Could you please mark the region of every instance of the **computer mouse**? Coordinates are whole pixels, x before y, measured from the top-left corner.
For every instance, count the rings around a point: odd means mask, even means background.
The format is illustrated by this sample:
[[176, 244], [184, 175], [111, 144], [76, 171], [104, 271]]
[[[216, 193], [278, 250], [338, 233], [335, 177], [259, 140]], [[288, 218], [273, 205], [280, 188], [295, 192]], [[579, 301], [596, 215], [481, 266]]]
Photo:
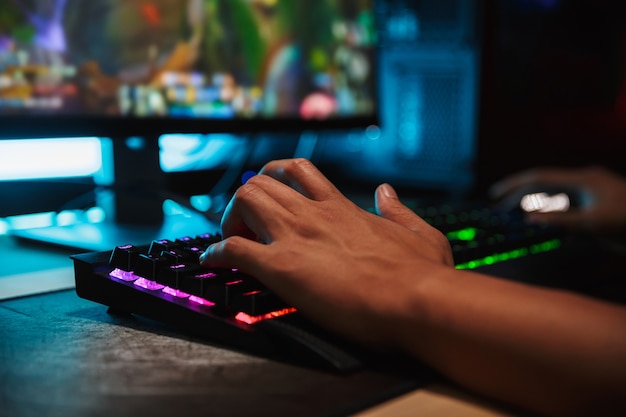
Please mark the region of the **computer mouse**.
[[527, 213], [536, 212], [546, 213], [551, 212], [565, 212], [577, 206], [578, 204], [577, 200], [572, 193], [550, 190], [552, 191], [544, 191], [529, 193], [522, 196], [519, 202], [519, 207], [522, 211]]

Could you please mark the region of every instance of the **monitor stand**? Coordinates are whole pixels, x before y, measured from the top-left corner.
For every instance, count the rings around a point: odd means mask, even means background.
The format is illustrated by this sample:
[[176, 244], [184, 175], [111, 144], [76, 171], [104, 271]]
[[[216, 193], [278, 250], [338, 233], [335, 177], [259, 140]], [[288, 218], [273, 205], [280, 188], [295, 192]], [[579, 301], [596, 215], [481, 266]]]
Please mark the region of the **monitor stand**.
[[12, 235], [17, 238], [34, 242], [70, 248], [79, 252], [112, 250], [115, 246], [128, 244], [145, 245], [156, 239], [175, 239], [180, 237], [219, 232], [218, 220], [208, 218], [202, 214], [191, 210], [176, 214], [165, 214], [163, 208], [163, 203], [166, 197], [163, 193], [166, 188], [165, 175], [160, 167], [158, 137], [145, 137], [141, 138], [112, 138], [115, 186], [111, 189], [96, 191], [97, 197], [104, 204], [97, 204], [105, 210], [105, 221], [98, 223], [79, 223], [66, 226], [54, 226], [13, 231]]
[[144, 245], [158, 239], [174, 239], [185, 236], [194, 236], [204, 233], [214, 233], [219, 232], [219, 225], [200, 216], [174, 215], [169, 215], [164, 218], [163, 223], [156, 227], [135, 225], [131, 224], [127, 225], [112, 222], [94, 223], [81, 223], [65, 226], [55, 226], [40, 228], [18, 230], [11, 234], [16, 238], [37, 243], [65, 247], [77, 252], [96, 251], [110, 251], [116, 246], [128, 244], [139, 245]]

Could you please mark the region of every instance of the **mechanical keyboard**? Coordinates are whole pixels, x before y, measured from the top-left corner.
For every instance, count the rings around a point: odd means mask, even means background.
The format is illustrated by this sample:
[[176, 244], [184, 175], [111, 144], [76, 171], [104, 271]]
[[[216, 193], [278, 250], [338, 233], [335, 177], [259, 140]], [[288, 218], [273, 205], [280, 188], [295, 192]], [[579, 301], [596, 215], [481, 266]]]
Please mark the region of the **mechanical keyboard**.
[[[208, 269], [199, 265], [198, 257], [209, 245], [222, 239], [219, 234], [205, 234], [173, 240], [158, 240], [144, 246], [120, 245], [108, 251], [84, 253], [72, 257], [74, 261], [76, 290], [78, 296], [110, 307], [111, 311], [132, 313], [174, 325], [179, 328], [233, 348], [297, 363], [342, 372], [350, 372], [362, 368], [367, 361], [367, 353], [314, 325], [253, 278], [235, 269]], [[504, 212], [478, 205], [460, 208], [447, 205], [413, 208], [420, 216], [447, 236], [453, 251], [456, 267], [460, 269], [470, 269], [557, 249], [560, 245], [559, 232], [546, 227], [525, 225], [522, 221], [520, 213]]]
[[216, 234], [207, 234], [194, 237], [185, 237], [174, 240], [157, 240], [146, 246], [120, 245], [109, 251], [73, 255], [77, 296], [109, 306], [112, 313], [132, 313], [173, 325], [180, 329], [230, 347], [303, 365], [341, 372], [350, 372], [363, 368], [362, 358], [357, 355], [358, 349], [319, 328], [299, 315], [294, 308], [286, 304], [256, 280], [235, 269], [208, 269], [200, 266], [198, 258], [208, 245], [222, 238]]
[[506, 210], [487, 206], [482, 202], [468, 202], [421, 207], [414, 206], [414, 202], [410, 201], [405, 203], [428, 223], [445, 234], [451, 245], [455, 263], [456, 269], [476, 269], [484, 266], [558, 249], [561, 245], [563, 231], [557, 228], [539, 224], [530, 225], [523, 221], [523, 212], [519, 210]]

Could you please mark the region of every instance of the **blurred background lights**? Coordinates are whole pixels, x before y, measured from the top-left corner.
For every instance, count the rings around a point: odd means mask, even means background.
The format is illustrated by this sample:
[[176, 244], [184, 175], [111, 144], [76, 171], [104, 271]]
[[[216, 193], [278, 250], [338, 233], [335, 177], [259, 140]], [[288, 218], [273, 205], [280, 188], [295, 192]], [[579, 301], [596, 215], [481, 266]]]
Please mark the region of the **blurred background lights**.
[[371, 140], [376, 140], [380, 139], [381, 135], [381, 130], [379, 126], [375, 125], [371, 125], [366, 128], [365, 133], [366, 137]]
[[67, 177], [80, 177], [93, 175], [101, 169], [102, 161], [102, 152], [99, 138], [88, 138], [48, 139], [20, 140], [6, 140], [0, 141], [0, 180], [13, 180]]

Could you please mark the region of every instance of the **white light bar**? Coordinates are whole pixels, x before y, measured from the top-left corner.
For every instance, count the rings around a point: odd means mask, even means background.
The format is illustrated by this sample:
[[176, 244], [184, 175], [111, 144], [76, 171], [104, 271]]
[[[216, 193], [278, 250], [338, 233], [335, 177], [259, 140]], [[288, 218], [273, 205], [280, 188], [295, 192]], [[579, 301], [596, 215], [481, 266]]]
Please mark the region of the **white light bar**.
[[95, 137], [80, 137], [82, 138], [38, 139], [0, 140], [0, 181], [5, 180], [37, 179], [65, 177], [79, 177], [93, 175], [101, 169], [102, 163], [102, 154], [100, 140]]

